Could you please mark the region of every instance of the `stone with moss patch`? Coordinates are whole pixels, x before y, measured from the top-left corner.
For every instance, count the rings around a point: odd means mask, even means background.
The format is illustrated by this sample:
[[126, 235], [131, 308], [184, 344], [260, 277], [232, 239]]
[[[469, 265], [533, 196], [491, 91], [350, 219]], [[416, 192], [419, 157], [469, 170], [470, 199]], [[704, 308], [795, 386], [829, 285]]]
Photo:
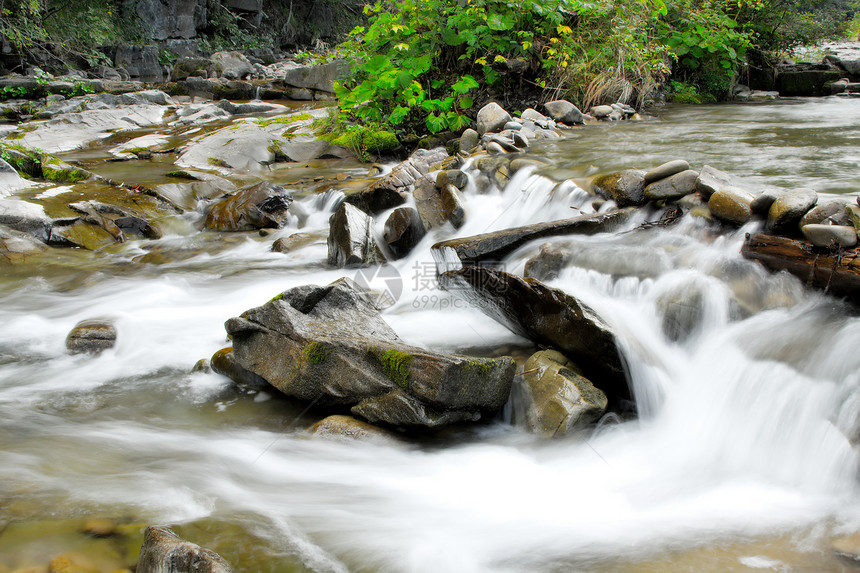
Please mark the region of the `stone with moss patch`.
[[329, 352], [324, 343], [316, 341], [309, 343], [304, 349], [304, 352], [308, 360], [312, 364], [319, 364], [325, 361], [329, 354]]
[[409, 353], [392, 349], [377, 353], [377, 357], [381, 364], [385, 375], [393, 382], [404, 389], [408, 388], [410, 376], [409, 366], [414, 357]]

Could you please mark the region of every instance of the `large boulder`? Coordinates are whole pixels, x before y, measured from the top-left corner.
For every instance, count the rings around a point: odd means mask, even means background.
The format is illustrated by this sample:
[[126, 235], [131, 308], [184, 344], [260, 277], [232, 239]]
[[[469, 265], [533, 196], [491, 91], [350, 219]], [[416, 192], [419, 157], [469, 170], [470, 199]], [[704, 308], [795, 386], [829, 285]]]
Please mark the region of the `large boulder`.
[[244, 79], [251, 74], [254, 70], [253, 66], [246, 56], [239, 52], [233, 51], [221, 51], [213, 54], [211, 58], [215, 65], [216, 72], [220, 77], [233, 80]]
[[623, 408], [629, 405], [630, 393], [627, 383], [625, 361], [611, 329], [594, 310], [560, 289], [551, 288], [534, 279], [520, 277], [488, 267], [468, 266], [458, 270], [445, 272], [439, 276], [440, 285], [453, 294], [464, 299], [514, 332], [538, 343], [556, 348], [576, 362], [589, 379], [595, 381], [615, 405]]
[[327, 242], [328, 248], [328, 264], [338, 267], [353, 267], [373, 264], [379, 262], [383, 262], [384, 258], [378, 247], [373, 234], [373, 219], [367, 214], [348, 203], [344, 202], [330, 218], [330, 228]]
[[174, 0], [168, 3], [161, 0], [138, 0], [133, 3], [125, 3], [124, 6], [133, 5], [138, 18], [147, 28], [148, 36], [155, 40], [165, 40], [169, 38], [183, 38], [188, 39], [196, 37], [197, 29], [207, 25], [207, 2], [203, 0]]
[[546, 237], [579, 234], [589, 235], [604, 232], [611, 232], [625, 223], [633, 212], [629, 208], [596, 215], [590, 215], [556, 221], [535, 224], [462, 238], [453, 239], [437, 243], [432, 246], [435, 260], [449, 260], [449, 253], [465, 264], [474, 264], [484, 261], [499, 261], [518, 248], [533, 240]]
[[396, 259], [402, 258], [409, 254], [426, 233], [418, 213], [413, 207], [401, 207], [394, 210], [386, 221], [383, 236], [386, 243]]
[[23, 178], [9, 163], [0, 158], [0, 198], [6, 196], [15, 191], [32, 187], [36, 184]]
[[306, 286], [290, 289], [267, 303], [226, 321], [226, 328], [233, 340], [234, 356], [242, 367], [257, 374], [289, 396], [321, 404], [350, 406], [352, 413], [369, 421], [407, 427], [414, 426], [434, 427], [454, 422], [479, 419], [483, 412], [497, 412], [508, 400], [515, 368], [514, 360], [509, 357], [491, 359], [439, 354], [405, 344], [383, 319], [364, 291], [345, 277], [325, 287]]
[[231, 566], [218, 554], [210, 550], [183, 540], [167, 527], [151, 526], [146, 528], [138, 562], [135, 573], [233, 573]]
[[124, 45], [117, 47], [114, 63], [115, 67], [125, 69], [131, 78], [149, 83], [159, 83], [165, 80], [163, 70], [159, 61], [159, 48], [153, 45], [141, 46]]
[[0, 224], [0, 263], [19, 263], [31, 256], [39, 254], [43, 252], [47, 249], [46, 245], [29, 234], [18, 231]]
[[598, 176], [593, 179], [591, 185], [593, 191], [597, 194], [606, 199], [614, 200], [621, 207], [643, 205], [648, 202], [644, 192], [645, 186], [645, 171], [629, 169], [621, 171]]
[[644, 194], [649, 200], [656, 201], [660, 200], [669, 201], [679, 199], [695, 191], [696, 183], [700, 174], [693, 170], [686, 170], [661, 179], [653, 182], [645, 187]]
[[534, 354], [525, 362], [523, 374], [526, 424], [530, 431], [545, 437], [561, 437], [586, 428], [602, 416], [606, 409], [608, 402], [606, 395], [581, 374], [576, 365], [559, 352], [554, 350], [544, 350]]
[[324, 64], [312, 66], [299, 65], [286, 69], [283, 74], [282, 79], [286, 86], [299, 89], [305, 89], [334, 94], [334, 82], [345, 76], [348, 71], [348, 65], [343, 61], [338, 60]]
[[24, 201], [9, 199], [0, 199], [0, 224], [12, 229], [29, 234], [43, 241], [48, 241], [52, 220], [46, 215], [43, 206]]
[[752, 215], [752, 203], [755, 197], [752, 193], [740, 188], [734, 187], [726, 187], [716, 190], [710, 197], [708, 201], [708, 206], [711, 213], [714, 217], [723, 221], [738, 225], [743, 225], [751, 219]]
[[232, 195], [215, 202], [208, 207], [205, 212], [204, 227], [211, 230], [222, 231], [244, 231], [268, 228], [282, 228], [289, 219], [289, 208], [293, 200], [292, 194], [279, 185], [265, 181], [243, 189]]

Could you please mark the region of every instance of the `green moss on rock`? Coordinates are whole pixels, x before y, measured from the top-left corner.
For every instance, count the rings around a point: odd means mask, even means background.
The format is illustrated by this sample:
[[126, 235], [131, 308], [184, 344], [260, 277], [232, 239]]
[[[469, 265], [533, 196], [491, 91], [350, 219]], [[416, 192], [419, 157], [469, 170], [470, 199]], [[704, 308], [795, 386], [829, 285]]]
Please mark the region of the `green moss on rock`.
[[409, 368], [414, 356], [407, 352], [391, 349], [383, 352], [379, 352], [377, 356], [387, 377], [393, 382], [404, 389], [408, 388], [410, 375]]
[[325, 344], [317, 341], [314, 341], [307, 345], [304, 350], [309, 362], [312, 364], [319, 364], [325, 361], [329, 354], [329, 350], [326, 348]]

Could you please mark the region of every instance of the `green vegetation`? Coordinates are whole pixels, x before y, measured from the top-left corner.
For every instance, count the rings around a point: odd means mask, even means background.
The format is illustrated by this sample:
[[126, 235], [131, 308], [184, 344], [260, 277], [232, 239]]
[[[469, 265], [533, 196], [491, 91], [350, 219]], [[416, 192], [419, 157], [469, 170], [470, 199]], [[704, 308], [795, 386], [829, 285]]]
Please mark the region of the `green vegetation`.
[[415, 357], [407, 352], [390, 349], [383, 352], [378, 352], [377, 357], [381, 364], [385, 375], [393, 382], [402, 388], [407, 389], [409, 384], [410, 375], [409, 366]]
[[470, 361], [466, 366], [466, 371], [475, 371], [480, 378], [485, 378], [489, 376], [498, 365], [497, 360], [493, 359], [492, 360], [474, 361]]
[[391, 153], [401, 145], [396, 134], [391, 131], [380, 128], [378, 123], [372, 122], [360, 125], [346, 121], [343, 116], [337, 113], [333, 113], [327, 117], [314, 122], [314, 127], [317, 131], [317, 137], [332, 144], [350, 148], [363, 161], [368, 161], [371, 155], [383, 155]]
[[262, 127], [267, 127], [273, 124], [290, 124], [314, 119], [313, 115], [301, 113], [303, 114], [295, 114], [284, 116], [274, 117], [276, 118], [260, 119], [255, 121]]
[[198, 178], [192, 174], [182, 170], [174, 170], [166, 173], [167, 178], [168, 177], [191, 180], [198, 180]]
[[329, 351], [323, 342], [314, 341], [307, 345], [304, 350], [309, 362], [312, 364], [319, 364], [325, 361], [329, 354]]
[[463, 129], [474, 116], [477, 103], [491, 99], [521, 101], [527, 92], [544, 101], [565, 97], [583, 106], [620, 101], [639, 105], [659, 86], [672, 78], [677, 98], [690, 101], [727, 98], [737, 75], [752, 55], [784, 51], [838, 32], [854, 12], [856, 0], [643, 0], [632, 2], [608, 2], [601, 0], [402, 0], [387, 3], [379, 0], [364, 9], [369, 23], [354, 29], [344, 51], [354, 54], [351, 76], [336, 87], [341, 109], [340, 123], [356, 122], [372, 129], [389, 129], [400, 135]]

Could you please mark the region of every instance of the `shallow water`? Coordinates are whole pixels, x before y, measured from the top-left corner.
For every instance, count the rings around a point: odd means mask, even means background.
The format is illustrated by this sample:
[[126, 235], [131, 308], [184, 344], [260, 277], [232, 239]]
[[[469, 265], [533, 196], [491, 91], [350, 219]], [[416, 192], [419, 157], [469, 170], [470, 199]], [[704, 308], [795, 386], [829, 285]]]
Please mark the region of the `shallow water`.
[[[358, 274], [325, 266], [327, 221], [339, 194], [299, 198], [304, 215], [273, 235], [199, 233], [181, 216], [162, 240], [129, 242], [102, 252], [55, 251], [0, 278], [0, 525], [0, 569], [40, 565], [81, 545], [80, 520], [103, 515], [129, 526], [128, 542], [133, 546], [141, 523], [175, 524], [184, 537], [220, 551], [239, 571], [498, 572], [529, 571], [849, 571], [851, 566], [830, 552], [833, 537], [859, 531], [858, 453], [845, 435], [857, 435], [860, 412], [860, 322], [853, 308], [807, 289], [793, 277], [769, 274], [738, 255], [745, 229], [719, 236], [701, 220], [685, 219], [670, 228], [634, 229], [657, 214], [640, 214], [622, 233], [554, 240], [575, 250], [573, 262], [552, 284], [584, 300], [615, 328], [630, 363], [631, 382], [640, 416], [620, 424], [608, 416], [588, 439], [539, 441], [505, 416], [398, 447], [307, 440], [302, 430], [323, 414], [263, 389], [239, 389], [217, 373], [190, 372], [196, 361], [227, 345], [223, 322], [291, 287]], [[622, 167], [650, 167], [681, 156], [699, 168], [705, 163], [765, 183], [843, 193], [856, 191], [860, 101], [833, 98], [751, 105], [672, 107], [641, 123], [590, 126], [575, 132], [574, 138], [533, 149], [560, 170], [607, 172]], [[467, 191], [467, 223], [461, 230], [434, 230], [409, 257], [393, 264], [400, 280], [377, 276], [372, 284], [398, 296], [383, 315], [406, 341], [437, 350], [527, 356], [535, 347], [437, 287], [429, 246], [439, 240], [592, 211], [589, 198], [578, 186], [522, 171], [504, 190]], [[96, 357], [66, 355], [64, 337], [79, 319], [111, 317], [120, 331], [116, 347]], [[661, 302], [681, 290], [701, 293], [700, 317], [686, 338], [674, 343], [662, 330]], [[269, 252], [272, 241], [299, 231], [315, 234], [319, 240], [287, 255]], [[506, 261], [507, 270], [519, 272], [541, 243], [526, 246]], [[98, 172], [108, 144], [87, 151], [88, 167]], [[164, 166], [129, 162], [157, 184]], [[319, 167], [359, 174], [360, 167], [332, 161]], [[280, 167], [271, 175], [286, 182], [307, 180]], [[134, 261], [151, 252], [163, 253], [160, 264]], [[60, 533], [39, 534], [47, 522]]]

